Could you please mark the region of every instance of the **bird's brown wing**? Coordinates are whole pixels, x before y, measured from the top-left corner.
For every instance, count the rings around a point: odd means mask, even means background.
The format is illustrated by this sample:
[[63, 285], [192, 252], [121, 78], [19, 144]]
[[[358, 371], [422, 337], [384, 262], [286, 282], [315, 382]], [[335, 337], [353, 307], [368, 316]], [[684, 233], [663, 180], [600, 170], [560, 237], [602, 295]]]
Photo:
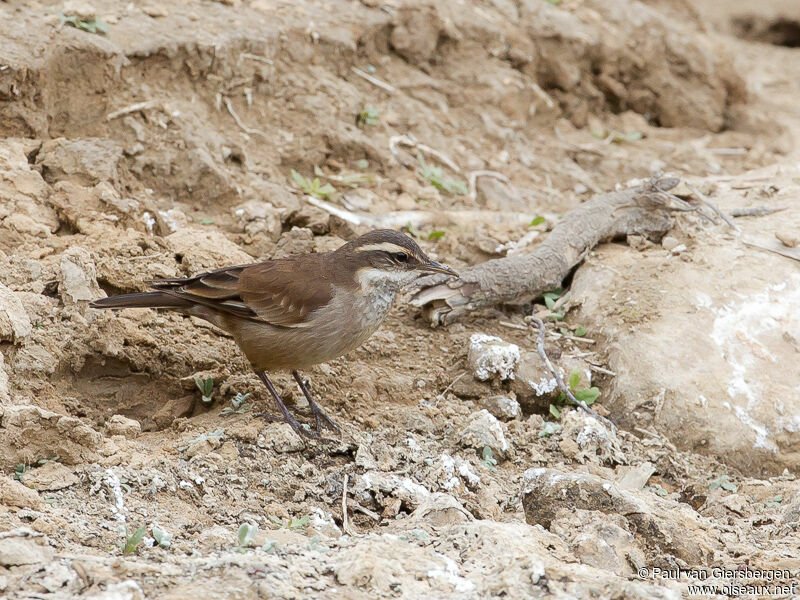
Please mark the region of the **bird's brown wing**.
[[290, 327], [303, 327], [308, 325], [307, 317], [316, 309], [328, 303], [333, 294], [322, 257], [310, 260], [307, 255], [300, 270], [296, 259], [288, 258], [249, 265], [228, 267], [209, 272], [190, 278], [163, 279], [152, 282], [153, 288], [202, 305], [243, 318], [264, 321], [277, 326]]

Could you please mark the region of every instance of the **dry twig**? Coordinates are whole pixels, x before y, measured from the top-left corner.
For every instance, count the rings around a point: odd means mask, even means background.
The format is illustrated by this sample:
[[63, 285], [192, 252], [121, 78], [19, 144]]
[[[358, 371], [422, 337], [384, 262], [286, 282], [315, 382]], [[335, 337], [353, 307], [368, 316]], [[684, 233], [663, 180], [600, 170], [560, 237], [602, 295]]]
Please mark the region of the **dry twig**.
[[405, 166], [409, 166], [400, 155], [398, 150], [398, 146], [402, 145], [414, 148], [424, 153], [434, 157], [447, 166], [455, 172], [460, 174], [461, 170], [454, 161], [445, 154], [427, 145], [420, 143], [411, 135], [398, 135], [390, 138], [389, 143], [389, 149], [398, 161]]
[[343, 479], [342, 502], [342, 511], [343, 517], [342, 528], [344, 533], [350, 535], [349, 529], [347, 499], [348, 474], [345, 473]]
[[705, 204], [710, 208], [732, 228], [739, 233], [740, 228], [733, 222], [731, 218], [710, 201], [710, 199], [692, 185], [687, 183], [687, 187], [698, 200]]
[[474, 201], [477, 199], [477, 179], [480, 177], [491, 177], [499, 180], [507, 184], [509, 183], [509, 178], [505, 175], [498, 172], [487, 170], [477, 170], [469, 173], [468, 180], [470, 198]]
[[396, 91], [395, 87], [351, 65], [351, 71], [355, 74], [376, 86], [392, 94]]
[[762, 206], [760, 207], [744, 208], [734, 209], [730, 212], [730, 216], [734, 218], [740, 217], [765, 216], [788, 209], [786, 206], [776, 207], [770, 207]]
[[106, 116], [106, 120], [110, 121], [119, 117], [135, 112], [148, 109], [156, 108], [160, 106], [160, 102], [156, 100], [147, 100], [149, 101], [138, 102], [112, 112]]
[[244, 131], [249, 134], [254, 135], [258, 135], [266, 139], [271, 139], [265, 132], [255, 129], [249, 127], [244, 124], [238, 115], [233, 108], [229, 98], [223, 98], [223, 101], [228, 111], [231, 115], [239, 127]]
[[539, 354], [545, 364], [555, 379], [559, 388], [571, 403], [600, 422], [605, 423], [611, 430], [614, 435], [616, 435], [616, 427], [610, 420], [600, 415], [588, 406], [585, 402], [577, 400], [572, 392], [565, 383], [562, 376], [552, 363], [546, 353], [544, 346], [545, 331], [546, 329], [544, 323], [540, 319], [533, 317], [526, 317], [529, 323], [535, 324], [538, 329], [537, 348]]

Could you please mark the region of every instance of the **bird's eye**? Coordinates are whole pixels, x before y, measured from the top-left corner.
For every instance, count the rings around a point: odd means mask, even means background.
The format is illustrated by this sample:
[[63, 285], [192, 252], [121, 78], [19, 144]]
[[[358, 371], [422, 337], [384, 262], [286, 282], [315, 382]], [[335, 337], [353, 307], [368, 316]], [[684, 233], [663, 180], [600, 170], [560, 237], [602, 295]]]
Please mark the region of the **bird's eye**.
[[394, 254], [394, 258], [397, 262], [401, 262], [402, 263], [407, 262], [409, 257], [407, 256], [409, 255], [404, 252], [398, 252]]

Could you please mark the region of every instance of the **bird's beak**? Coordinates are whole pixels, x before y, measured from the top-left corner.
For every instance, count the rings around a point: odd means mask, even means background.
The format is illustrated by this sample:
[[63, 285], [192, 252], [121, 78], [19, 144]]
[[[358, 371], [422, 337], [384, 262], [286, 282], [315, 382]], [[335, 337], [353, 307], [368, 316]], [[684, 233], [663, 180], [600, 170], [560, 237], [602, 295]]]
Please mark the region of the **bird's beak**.
[[424, 264], [419, 267], [420, 270], [429, 272], [446, 274], [452, 276], [459, 277], [458, 273], [452, 269], [438, 262], [434, 261], [429, 261], [428, 263]]

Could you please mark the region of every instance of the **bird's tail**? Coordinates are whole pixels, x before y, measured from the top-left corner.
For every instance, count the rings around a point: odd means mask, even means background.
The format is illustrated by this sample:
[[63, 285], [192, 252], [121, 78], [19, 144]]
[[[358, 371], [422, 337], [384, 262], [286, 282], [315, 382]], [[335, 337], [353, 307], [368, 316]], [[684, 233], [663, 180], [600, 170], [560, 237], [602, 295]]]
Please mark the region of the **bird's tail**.
[[146, 292], [140, 293], [117, 295], [92, 301], [89, 305], [92, 308], [102, 309], [107, 308], [113, 309], [124, 308], [161, 308], [182, 309], [191, 307], [191, 303], [174, 295], [162, 292]]

